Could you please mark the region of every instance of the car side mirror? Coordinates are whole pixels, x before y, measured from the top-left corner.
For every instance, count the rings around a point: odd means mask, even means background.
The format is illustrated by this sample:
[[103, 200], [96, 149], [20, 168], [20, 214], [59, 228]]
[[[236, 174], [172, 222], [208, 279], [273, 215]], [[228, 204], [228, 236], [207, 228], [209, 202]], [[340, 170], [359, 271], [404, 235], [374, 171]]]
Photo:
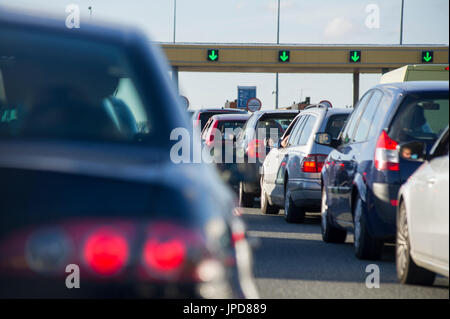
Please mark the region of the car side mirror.
[[416, 142], [410, 142], [401, 144], [397, 146], [397, 151], [399, 152], [399, 156], [404, 159], [406, 160], [419, 162], [423, 162], [427, 160], [428, 158], [427, 150], [427, 146], [425, 142], [420, 142], [414, 141]]

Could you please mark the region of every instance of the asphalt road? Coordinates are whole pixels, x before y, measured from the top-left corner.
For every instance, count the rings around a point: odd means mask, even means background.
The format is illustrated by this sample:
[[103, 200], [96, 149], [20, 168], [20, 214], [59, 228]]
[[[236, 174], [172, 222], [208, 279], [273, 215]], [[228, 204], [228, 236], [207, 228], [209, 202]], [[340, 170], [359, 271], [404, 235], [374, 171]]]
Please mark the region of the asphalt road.
[[[384, 247], [384, 255], [381, 261], [363, 261], [356, 259], [353, 250], [353, 236], [349, 235], [345, 244], [327, 244], [322, 241], [320, 230], [320, 215], [314, 215], [308, 216], [305, 224], [289, 224], [285, 222], [282, 210], [278, 216], [265, 216], [260, 214], [259, 209], [246, 207], [243, 211], [243, 218], [247, 224], [249, 236], [257, 238], [258, 246], [254, 250], [255, 267], [254, 271], [261, 298], [277, 299], [282, 298], [319, 298], [386, 298], [390, 299], [407, 298], [449, 298], [449, 279], [441, 277], [437, 278], [433, 287], [409, 286], [399, 284], [396, 277], [394, 245]], [[377, 264], [380, 270], [380, 287], [370, 289], [366, 287], [366, 265]]]

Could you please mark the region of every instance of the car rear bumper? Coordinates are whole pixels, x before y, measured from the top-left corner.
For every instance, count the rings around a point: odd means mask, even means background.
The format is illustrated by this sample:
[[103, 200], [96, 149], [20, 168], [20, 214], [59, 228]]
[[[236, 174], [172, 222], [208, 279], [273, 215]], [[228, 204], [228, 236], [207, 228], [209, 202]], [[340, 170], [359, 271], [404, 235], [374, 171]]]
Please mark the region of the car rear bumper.
[[239, 171], [244, 177], [243, 181], [244, 185], [244, 191], [247, 193], [251, 193], [257, 195], [259, 195], [261, 191], [260, 186], [261, 171], [262, 163], [257, 160], [257, 163], [238, 163], [237, 166]]
[[321, 203], [321, 179], [296, 179], [294, 180], [290, 179], [288, 187], [291, 193], [292, 198], [296, 206], [307, 208], [316, 211], [320, 211]]

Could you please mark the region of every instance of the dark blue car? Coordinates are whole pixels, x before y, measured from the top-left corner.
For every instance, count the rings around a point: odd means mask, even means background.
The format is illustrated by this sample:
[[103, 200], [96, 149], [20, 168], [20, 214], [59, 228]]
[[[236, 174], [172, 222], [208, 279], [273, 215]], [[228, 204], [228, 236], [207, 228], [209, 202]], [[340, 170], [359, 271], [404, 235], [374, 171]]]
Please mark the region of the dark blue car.
[[397, 197], [399, 188], [421, 164], [405, 160], [399, 155], [397, 146], [405, 142], [416, 141], [425, 142], [430, 149], [449, 122], [449, 82], [410, 82], [379, 85], [370, 90], [362, 97], [337, 140], [327, 139], [325, 135], [322, 139], [335, 148], [329, 155], [322, 171], [323, 186], [322, 195], [322, 237], [325, 242], [345, 242], [347, 231], [354, 231], [354, 244], [356, 256], [361, 259], [377, 259], [381, 257], [384, 242], [393, 241], [396, 233], [396, 208], [398, 204]]
[[205, 164], [176, 163], [170, 155], [174, 142], [169, 139], [174, 129], [185, 129], [192, 137], [192, 128], [167, 73], [168, 66], [159, 48], [140, 32], [131, 28], [85, 24], [78, 30], [66, 29], [64, 21], [4, 13], [0, 8], [0, 298], [227, 298], [258, 297], [251, 270], [251, 251], [246, 239], [244, 223], [234, 214], [234, 195], [222, 182], [213, 168]]

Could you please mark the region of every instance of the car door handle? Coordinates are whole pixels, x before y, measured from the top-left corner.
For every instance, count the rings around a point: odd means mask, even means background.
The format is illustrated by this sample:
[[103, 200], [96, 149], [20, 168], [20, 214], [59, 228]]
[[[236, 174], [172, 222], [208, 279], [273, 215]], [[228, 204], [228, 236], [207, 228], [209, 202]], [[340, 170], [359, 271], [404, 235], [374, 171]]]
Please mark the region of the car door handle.
[[430, 187], [434, 185], [436, 182], [437, 181], [435, 177], [430, 177], [427, 182]]

